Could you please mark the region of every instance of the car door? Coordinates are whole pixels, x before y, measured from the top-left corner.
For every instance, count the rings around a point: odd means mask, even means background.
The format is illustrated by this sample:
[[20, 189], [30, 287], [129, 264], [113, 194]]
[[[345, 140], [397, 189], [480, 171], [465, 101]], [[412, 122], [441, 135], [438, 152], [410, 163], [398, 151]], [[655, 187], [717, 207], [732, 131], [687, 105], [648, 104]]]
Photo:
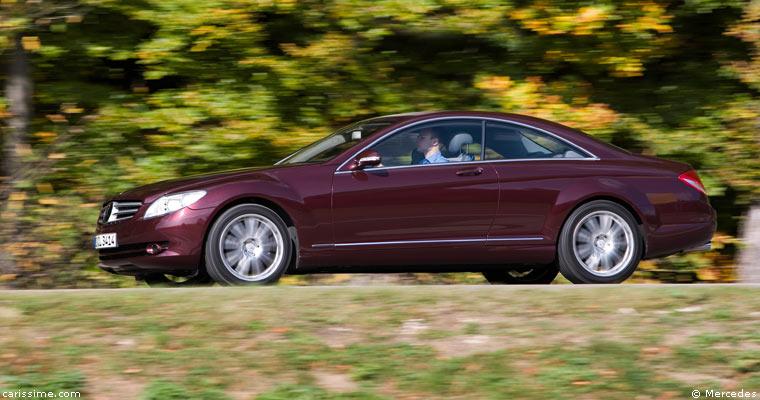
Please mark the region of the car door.
[[514, 123], [486, 121], [484, 159], [490, 161], [499, 176], [500, 188], [500, 197], [498, 210], [488, 237], [488, 245], [539, 244], [555, 234], [545, 231], [545, 223], [555, 204], [561, 190], [574, 182], [573, 177], [577, 178], [578, 163], [595, 159], [587, 153], [573, 145], [549, 133]]
[[[430, 247], [465, 246], [482, 246], [494, 217], [498, 201], [498, 180], [494, 167], [481, 161], [483, 121], [476, 119], [452, 120], [445, 119], [404, 128], [367, 147], [379, 152], [382, 158], [381, 166], [357, 171], [348, 171], [344, 165], [336, 171], [333, 180], [333, 221], [334, 244], [337, 250], [365, 249], [369, 250]], [[426, 127], [439, 131], [440, 155], [430, 156], [434, 163], [420, 164], [425, 156], [418, 151], [417, 144], [427, 139], [418, 137]], [[440, 156], [447, 157], [447, 162], [441, 162]]]

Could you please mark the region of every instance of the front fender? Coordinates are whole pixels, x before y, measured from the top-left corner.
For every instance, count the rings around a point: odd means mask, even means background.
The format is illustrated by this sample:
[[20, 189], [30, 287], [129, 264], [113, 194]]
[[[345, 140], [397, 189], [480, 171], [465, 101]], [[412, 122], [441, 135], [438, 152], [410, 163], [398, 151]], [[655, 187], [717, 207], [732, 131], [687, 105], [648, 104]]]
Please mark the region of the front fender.
[[327, 171], [321, 167], [301, 169], [298, 174], [259, 174], [245, 179], [218, 183], [202, 189], [207, 191], [207, 195], [197, 203], [190, 206], [196, 209], [213, 208], [213, 217], [208, 226], [225, 210], [234, 204], [238, 204], [248, 201], [256, 203], [272, 204], [281, 209], [293, 223], [297, 233], [300, 256], [312, 250], [311, 245], [327, 238], [332, 239], [330, 199], [332, 172], [333, 167]]

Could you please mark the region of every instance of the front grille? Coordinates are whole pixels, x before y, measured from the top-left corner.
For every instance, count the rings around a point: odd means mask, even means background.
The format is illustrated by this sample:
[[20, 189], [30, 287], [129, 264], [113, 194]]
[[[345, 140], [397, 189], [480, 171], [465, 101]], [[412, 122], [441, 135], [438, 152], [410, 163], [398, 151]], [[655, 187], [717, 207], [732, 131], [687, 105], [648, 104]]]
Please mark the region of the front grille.
[[103, 224], [112, 223], [132, 218], [137, 212], [142, 204], [141, 202], [127, 201], [113, 201], [106, 204], [101, 211], [99, 218], [98, 223]]

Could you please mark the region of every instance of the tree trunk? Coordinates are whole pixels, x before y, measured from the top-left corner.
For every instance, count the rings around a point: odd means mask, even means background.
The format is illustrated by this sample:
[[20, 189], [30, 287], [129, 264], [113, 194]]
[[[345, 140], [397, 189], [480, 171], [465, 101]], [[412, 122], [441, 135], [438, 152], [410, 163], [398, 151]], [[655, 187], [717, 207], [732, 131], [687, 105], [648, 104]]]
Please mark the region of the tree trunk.
[[28, 56], [22, 45], [21, 34], [16, 39], [16, 43], [9, 66], [5, 92], [8, 110], [12, 116], [7, 119], [8, 126], [4, 136], [3, 150], [4, 154], [4, 160], [3, 170], [11, 179], [19, 177], [22, 161], [18, 155], [22, 147], [27, 144], [28, 127], [31, 116], [31, 106], [32, 84], [29, 68]]
[[753, 203], [743, 221], [743, 227], [741, 235], [744, 247], [740, 250], [739, 265], [739, 278], [741, 282], [754, 283], [760, 283], [760, 199]]
[[13, 192], [14, 184], [22, 179], [27, 172], [24, 167], [22, 152], [28, 144], [28, 132], [32, 109], [32, 82], [28, 56], [22, 44], [22, 34], [16, 36], [15, 45], [8, 67], [8, 72], [5, 90], [6, 100], [10, 117], [6, 119], [7, 125], [3, 133], [3, 161], [2, 169], [3, 175], [9, 178], [6, 193], [0, 195], [3, 201], [2, 212], [2, 225], [0, 231], [0, 274], [17, 274], [16, 262], [10, 252], [14, 240], [18, 233], [18, 226], [19, 214], [24, 208], [12, 206], [15, 201], [6, 201], [9, 193]]

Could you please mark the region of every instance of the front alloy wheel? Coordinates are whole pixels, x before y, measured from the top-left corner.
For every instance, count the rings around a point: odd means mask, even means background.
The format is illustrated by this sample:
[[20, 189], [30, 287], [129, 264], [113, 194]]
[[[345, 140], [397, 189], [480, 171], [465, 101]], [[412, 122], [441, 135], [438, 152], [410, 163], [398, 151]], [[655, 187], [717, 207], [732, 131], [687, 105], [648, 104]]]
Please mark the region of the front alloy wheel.
[[257, 283], [268, 284], [276, 282], [281, 277], [290, 261], [291, 251], [290, 240], [286, 225], [278, 215], [270, 209], [260, 205], [244, 204], [232, 208], [223, 213], [210, 230], [206, 244], [206, 261], [209, 274], [216, 282], [225, 285], [253, 284]]
[[634, 272], [642, 255], [643, 249], [642, 240], [635, 220], [628, 210], [616, 203], [604, 200], [598, 200], [583, 205], [571, 214], [562, 230], [558, 246], [559, 268], [563, 275], [573, 283], [619, 283], [626, 279]]

